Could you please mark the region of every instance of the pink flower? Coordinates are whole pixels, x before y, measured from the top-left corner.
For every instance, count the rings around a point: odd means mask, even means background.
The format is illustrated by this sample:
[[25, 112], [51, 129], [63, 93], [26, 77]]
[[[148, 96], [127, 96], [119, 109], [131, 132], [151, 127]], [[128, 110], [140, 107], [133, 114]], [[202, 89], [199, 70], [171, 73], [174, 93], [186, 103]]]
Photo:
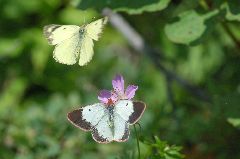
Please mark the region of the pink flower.
[[108, 105], [114, 104], [118, 99], [118, 95], [117, 97], [115, 93], [114, 95], [111, 91], [107, 90], [101, 90], [99, 93], [98, 98], [100, 101], [100, 102], [105, 104]]
[[133, 85], [129, 85], [126, 89], [126, 91], [124, 91], [124, 80], [122, 76], [117, 74], [113, 80], [112, 79], [113, 91], [104, 90], [100, 91], [99, 96], [98, 94], [98, 99], [103, 103], [108, 105], [113, 104], [117, 101], [122, 99], [126, 99], [131, 100], [135, 95], [136, 90], [138, 89], [138, 86]]
[[116, 75], [114, 79], [112, 81], [113, 89], [114, 89], [113, 93], [117, 94], [118, 98], [121, 99], [126, 99], [131, 100], [135, 95], [135, 93], [138, 88], [138, 86], [133, 85], [129, 85], [126, 89], [126, 91], [124, 91], [124, 80], [122, 76], [120, 75]]

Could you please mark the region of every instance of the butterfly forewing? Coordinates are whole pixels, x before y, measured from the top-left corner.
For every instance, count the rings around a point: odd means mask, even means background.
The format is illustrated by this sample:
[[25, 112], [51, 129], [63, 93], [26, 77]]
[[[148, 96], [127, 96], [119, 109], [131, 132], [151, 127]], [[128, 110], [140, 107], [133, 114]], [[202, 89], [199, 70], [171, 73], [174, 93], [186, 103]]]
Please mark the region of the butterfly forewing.
[[146, 107], [145, 103], [137, 101], [137, 102], [129, 100], [121, 100], [117, 102], [115, 106], [116, 112], [125, 120], [130, 124], [134, 124], [139, 120], [143, 113]]
[[103, 105], [99, 103], [91, 105], [87, 106], [86, 106], [68, 113], [68, 120], [74, 125], [84, 130], [91, 130], [103, 117], [105, 113], [105, 109]]
[[68, 114], [68, 119], [72, 124], [81, 129], [85, 131], [90, 131], [92, 127], [90, 122], [88, 122], [82, 118], [82, 113], [83, 109], [77, 109], [79, 110], [75, 110], [69, 113]]
[[80, 27], [75, 25], [63, 25], [49, 24], [51, 25], [44, 26], [43, 33], [44, 31], [44, 35], [48, 41], [49, 44], [51, 45], [55, 45], [64, 41], [67, 39], [71, 38], [74, 35], [79, 32]]
[[141, 117], [146, 107], [146, 104], [142, 102], [138, 101], [137, 102], [133, 102], [133, 113], [130, 115], [129, 120], [130, 121], [128, 121], [130, 125], [135, 124]]
[[92, 22], [86, 26], [86, 30], [87, 34], [90, 38], [95, 40], [98, 41], [103, 30], [103, 26], [107, 23], [108, 19], [107, 17], [100, 19], [93, 22]]
[[131, 113], [132, 115], [134, 111], [133, 102], [130, 100], [119, 100], [115, 105], [115, 112], [121, 116], [125, 121], [128, 121], [130, 116], [131, 116]]

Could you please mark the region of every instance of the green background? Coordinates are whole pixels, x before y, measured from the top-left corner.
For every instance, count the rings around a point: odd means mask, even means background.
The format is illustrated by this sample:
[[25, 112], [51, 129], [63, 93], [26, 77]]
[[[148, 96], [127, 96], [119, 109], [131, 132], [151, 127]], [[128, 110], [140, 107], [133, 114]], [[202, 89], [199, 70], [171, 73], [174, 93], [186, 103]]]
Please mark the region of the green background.
[[[240, 133], [239, 129], [240, 121], [240, 62], [240, 3], [236, 0], [229, 2], [222, 0], [213, 1], [209, 0], [135, 0], [131, 1], [123, 0], [75, 0], [71, 1], [49, 0], [0, 0], [0, 158], [34, 159], [57, 158], [81, 158], [85, 159], [94, 158], [138, 158], [136, 139], [132, 126], [130, 139], [125, 143], [98, 144], [91, 138], [91, 134], [81, 131], [70, 124], [66, 118], [66, 113], [78, 107], [98, 102], [97, 98], [98, 92], [102, 89], [111, 89], [111, 81], [116, 74], [123, 74], [126, 84], [134, 84], [140, 86], [134, 99], [144, 101], [148, 106], [140, 121], [141, 129], [137, 126], [140, 143], [141, 158], [178, 159], [185, 157], [191, 159], [235, 159], [240, 158]], [[136, 31], [140, 33], [149, 46], [155, 50], [159, 58], [154, 60], [148, 57], [148, 52], [142, 54], [135, 50], [118, 30], [109, 23], [104, 29], [101, 39], [95, 43], [93, 60], [86, 66], [82, 67], [78, 65], [68, 66], [57, 63], [52, 57], [53, 47], [48, 45], [42, 31], [43, 26], [50, 24], [68, 24], [83, 25], [84, 21], [91, 22], [93, 17], [102, 18], [101, 12], [106, 6], [122, 15]], [[160, 64], [172, 71], [174, 76], [181, 77], [197, 89], [192, 89], [173, 79], [169, 79], [164, 72], [155, 65], [161, 59]], [[198, 94], [198, 90], [203, 92], [203, 96]], [[183, 148], [177, 147], [168, 145], [177, 145]]]

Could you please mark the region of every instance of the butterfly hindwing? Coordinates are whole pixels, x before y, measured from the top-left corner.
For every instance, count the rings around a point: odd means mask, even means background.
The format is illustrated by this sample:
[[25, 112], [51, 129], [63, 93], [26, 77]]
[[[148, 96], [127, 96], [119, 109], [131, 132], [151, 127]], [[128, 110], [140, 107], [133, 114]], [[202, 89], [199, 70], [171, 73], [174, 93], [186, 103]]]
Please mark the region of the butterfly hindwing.
[[110, 126], [109, 114], [105, 113], [107, 114], [99, 121], [97, 125], [96, 124], [92, 130], [92, 135], [94, 140], [99, 143], [108, 143], [112, 141], [113, 141], [113, 137], [112, 130]]
[[55, 45], [60, 43], [66, 40], [67, 39], [71, 38], [71, 37], [79, 32], [80, 27], [75, 25], [63, 25], [49, 24], [51, 25], [44, 26], [43, 31], [44, 35], [48, 41], [49, 44], [51, 45]]
[[103, 30], [103, 26], [107, 23], [108, 19], [109, 18], [105, 17], [103, 18], [102, 18], [92, 22], [85, 27], [87, 34], [87, 36], [91, 37], [90, 38], [95, 40], [98, 41]]
[[134, 102], [130, 100], [120, 100], [116, 103], [115, 107], [114, 122], [114, 140], [119, 142], [123, 142], [127, 140], [128, 140], [130, 132], [129, 129], [129, 125], [135, 124], [140, 118], [144, 111], [146, 106], [143, 102]]
[[123, 119], [119, 114], [115, 113], [114, 116], [114, 132], [113, 137], [114, 135], [114, 141], [120, 142], [124, 142], [124, 141], [128, 140], [130, 132], [129, 131], [129, 125], [126, 120]]
[[80, 52], [79, 65], [81, 66], [86, 65], [92, 58], [94, 53], [93, 48], [94, 44], [92, 39], [90, 37], [86, 36], [82, 39], [81, 44]]
[[76, 34], [70, 38], [56, 45], [53, 54], [53, 58], [58, 62], [63, 64], [72, 65], [76, 63], [79, 55], [80, 45], [78, 35]]

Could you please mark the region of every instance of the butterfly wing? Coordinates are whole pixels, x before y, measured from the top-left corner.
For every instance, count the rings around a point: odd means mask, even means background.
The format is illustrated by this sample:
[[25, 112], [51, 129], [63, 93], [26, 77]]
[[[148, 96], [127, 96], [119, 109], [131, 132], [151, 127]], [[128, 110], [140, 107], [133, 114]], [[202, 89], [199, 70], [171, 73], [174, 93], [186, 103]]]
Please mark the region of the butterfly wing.
[[110, 126], [111, 124], [110, 125], [109, 115], [107, 112], [103, 117], [98, 123], [98, 124], [93, 127], [92, 132], [92, 136], [95, 141], [99, 143], [108, 143], [112, 141], [113, 141], [113, 134]]
[[130, 132], [129, 129], [129, 125], [127, 121], [123, 119], [120, 115], [116, 113], [114, 116], [114, 133], [113, 135], [114, 139], [112, 140], [119, 142], [124, 142], [128, 140]]
[[79, 33], [80, 27], [75, 25], [58, 25], [52, 24], [44, 27], [44, 35], [47, 39], [49, 44], [52, 45], [56, 45], [55, 50], [54, 48], [53, 56], [56, 61], [60, 63], [70, 65], [75, 64], [79, 55], [80, 45]]
[[115, 106], [114, 119], [114, 140], [119, 142], [123, 142], [127, 140], [128, 140], [130, 132], [129, 131], [129, 126], [128, 121], [130, 116], [133, 112], [134, 111], [133, 106], [133, 102], [129, 100], [121, 100], [117, 102]]
[[81, 43], [79, 38], [79, 34], [76, 34], [71, 37], [72, 38], [67, 39], [56, 45], [53, 54], [53, 58], [58, 62], [63, 64], [72, 65], [76, 63], [77, 61], [78, 55], [79, 57], [80, 43]]
[[128, 140], [130, 132], [129, 131], [129, 125], [136, 123], [139, 120], [145, 109], [145, 104], [141, 102], [133, 102], [130, 100], [121, 100], [117, 102], [115, 106], [114, 123], [114, 140], [119, 142], [123, 142], [127, 140]]
[[129, 116], [129, 120], [128, 121], [130, 125], [132, 125], [136, 123], [141, 117], [145, 110], [146, 106], [146, 104], [142, 102], [138, 101], [134, 101], [133, 104], [133, 113]]
[[68, 113], [68, 119], [72, 124], [81, 129], [85, 131], [92, 131], [92, 136], [95, 141], [101, 143], [108, 143], [112, 141], [113, 139], [112, 131], [111, 130], [109, 126], [109, 114], [108, 114], [104, 105], [100, 103], [97, 103], [97, 104], [86, 106]]
[[44, 35], [48, 41], [49, 44], [51, 45], [55, 45], [60, 43], [67, 39], [71, 38], [74, 35], [79, 32], [80, 27], [75, 25], [63, 25], [49, 24], [51, 25], [44, 26], [43, 31]]
[[85, 27], [87, 34], [87, 36], [91, 37], [90, 38], [95, 40], [98, 41], [103, 30], [103, 26], [107, 23], [108, 19], [109, 18], [105, 17], [103, 18], [102, 18], [92, 22]]
[[94, 126], [98, 124], [98, 123], [102, 118], [105, 114], [105, 109], [103, 105], [99, 103], [95, 103], [97, 104], [90, 105], [83, 107], [80, 108], [68, 113], [67, 117], [70, 122], [77, 127], [85, 131], [90, 131], [93, 127]]
[[92, 58], [94, 53], [93, 48], [94, 45], [93, 40], [98, 40], [100, 36], [101, 32], [102, 34], [103, 27], [106, 23], [107, 21], [107, 17], [100, 19], [93, 22], [89, 24], [84, 27], [84, 31], [85, 31], [83, 35], [82, 34], [82, 39], [80, 52], [79, 65], [82, 66], [86, 65]]
[[94, 43], [93, 45], [93, 40], [89, 37], [88, 36], [84, 36], [84, 38], [82, 39], [80, 51], [79, 65], [82, 66], [86, 65], [92, 58], [94, 53], [93, 49]]

